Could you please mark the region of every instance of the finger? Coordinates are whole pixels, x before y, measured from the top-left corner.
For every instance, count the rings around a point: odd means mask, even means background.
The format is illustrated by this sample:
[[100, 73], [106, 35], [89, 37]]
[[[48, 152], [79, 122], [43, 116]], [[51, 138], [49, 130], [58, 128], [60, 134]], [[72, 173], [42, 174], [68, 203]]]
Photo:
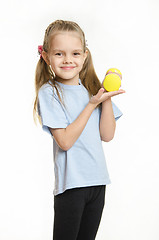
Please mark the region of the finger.
[[125, 90], [121, 89], [119, 89], [118, 92], [121, 93], [125, 93]]
[[120, 95], [119, 94], [125, 93], [125, 90], [121, 89], [117, 91], [108, 92], [107, 95], [107, 96], [112, 97], [116, 95]]
[[104, 91], [104, 88], [100, 88], [97, 94], [96, 95], [97, 98], [100, 98], [102, 95]]

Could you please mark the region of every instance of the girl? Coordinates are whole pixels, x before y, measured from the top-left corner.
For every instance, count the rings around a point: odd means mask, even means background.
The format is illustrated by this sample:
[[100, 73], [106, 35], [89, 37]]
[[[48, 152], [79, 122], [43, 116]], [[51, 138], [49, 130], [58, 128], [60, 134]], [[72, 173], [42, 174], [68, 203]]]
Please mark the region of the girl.
[[101, 141], [108, 142], [114, 137], [115, 127], [115, 122], [122, 114], [118, 108], [111, 101], [111, 97], [125, 92], [122, 90], [107, 93], [96, 75], [93, 65], [90, 52], [86, 45], [85, 35], [79, 26], [75, 22], [58, 20], [49, 25], [46, 30], [43, 45], [39, 51], [41, 55], [37, 65], [35, 82], [36, 96], [34, 107], [34, 113], [38, 112], [38, 117], [44, 130], [48, 132], [53, 138], [55, 180], [54, 199], [54, 221], [53, 240], [94, 240], [99, 226], [105, 200], [105, 188], [110, 182]]

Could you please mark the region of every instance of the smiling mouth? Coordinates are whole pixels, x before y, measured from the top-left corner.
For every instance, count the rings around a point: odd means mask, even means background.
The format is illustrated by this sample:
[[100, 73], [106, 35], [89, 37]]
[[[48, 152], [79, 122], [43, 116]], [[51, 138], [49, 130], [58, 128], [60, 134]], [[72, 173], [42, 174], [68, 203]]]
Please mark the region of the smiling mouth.
[[60, 67], [65, 70], [70, 70], [76, 67], [72, 66], [66, 66], [64, 67]]

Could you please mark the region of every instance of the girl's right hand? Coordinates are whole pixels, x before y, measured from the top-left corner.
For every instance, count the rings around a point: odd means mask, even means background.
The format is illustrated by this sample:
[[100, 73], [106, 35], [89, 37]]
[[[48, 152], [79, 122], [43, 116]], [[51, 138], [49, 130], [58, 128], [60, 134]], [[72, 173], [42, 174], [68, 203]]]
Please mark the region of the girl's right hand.
[[97, 94], [91, 97], [91, 98], [89, 102], [92, 104], [96, 105], [96, 106], [102, 102], [103, 102], [110, 98], [111, 97], [124, 93], [126, 92], [122, 89], [121, 89], [117, 91], [107, 92], [104, 88], [100, 88]]

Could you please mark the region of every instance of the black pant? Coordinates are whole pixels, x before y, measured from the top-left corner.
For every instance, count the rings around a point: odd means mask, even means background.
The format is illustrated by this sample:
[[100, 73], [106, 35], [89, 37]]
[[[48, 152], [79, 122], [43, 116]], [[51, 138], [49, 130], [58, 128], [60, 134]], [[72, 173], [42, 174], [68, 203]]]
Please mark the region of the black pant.
[[53, 240], [94, 240], [99, 226], [105, 201], [105, 193], [106, 185], [96, 186], [77, 188], [66, 190], [64, 193], [56, 195], [54, 198], [54, 221]]

